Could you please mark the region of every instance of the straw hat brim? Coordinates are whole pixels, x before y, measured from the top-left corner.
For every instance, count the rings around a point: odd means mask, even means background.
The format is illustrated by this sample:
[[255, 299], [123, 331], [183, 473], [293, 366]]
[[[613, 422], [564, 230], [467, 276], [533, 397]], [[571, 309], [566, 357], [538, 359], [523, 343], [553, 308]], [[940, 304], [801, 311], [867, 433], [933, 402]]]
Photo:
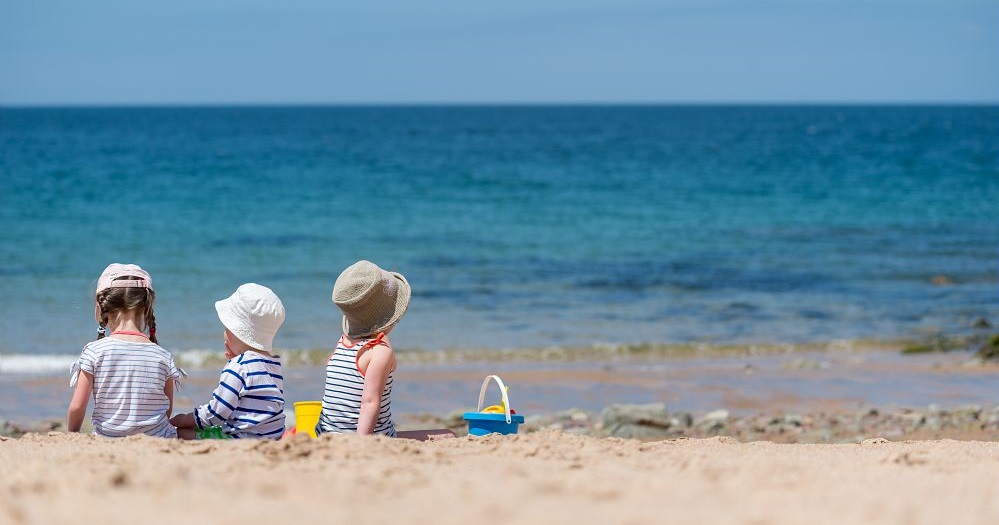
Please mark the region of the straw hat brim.
[[346, 315], [343, 316], [342, 326], [343, 332], [351, 338], [358, 338], [377, 334], [386, 330], [396, 324], [407, 311], [411, 298], [411, 289], [410, 285], [404, 276], [398, 272], [384, 272], [398, 281], [398, 291], [394, 305], [393, 312], [387, 321], [378, 323], [374, 326], [364, 326], [351, 323]]

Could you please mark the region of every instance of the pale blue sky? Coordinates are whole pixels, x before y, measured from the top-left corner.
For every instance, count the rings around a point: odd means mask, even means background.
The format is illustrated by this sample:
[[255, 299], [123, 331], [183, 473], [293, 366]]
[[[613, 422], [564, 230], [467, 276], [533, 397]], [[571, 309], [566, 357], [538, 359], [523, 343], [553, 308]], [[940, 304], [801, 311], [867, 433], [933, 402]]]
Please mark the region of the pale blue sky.
[[503, 0], [350, 1], [173, 0], [165, 2], [90, 0], [0, 0], [0, 104], [376, 103], [577, 102], [999, 102], [999, 0], [770, 0]]

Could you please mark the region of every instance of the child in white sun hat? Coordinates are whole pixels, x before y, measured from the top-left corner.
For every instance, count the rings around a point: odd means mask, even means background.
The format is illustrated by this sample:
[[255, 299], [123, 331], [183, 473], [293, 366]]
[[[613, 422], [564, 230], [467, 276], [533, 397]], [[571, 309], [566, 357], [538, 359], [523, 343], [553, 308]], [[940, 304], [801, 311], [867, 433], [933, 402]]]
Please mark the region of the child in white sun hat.
[[[185, 439], [218, 437], [280, 439], [285, 429], [283, 381], [280, 356], [273, 354], [272, 342], [285, 317], [285, 310], [278, 296], [269, 288], [253, 283], [241, 285], [229, 298], [216, 302], [215, 306], [220, 320], [225, 328], [224, 333], [225, 355], [229, 359], [221, 374], [218, 386], [207, 403], [196, 408], [192, 413], [176, 415], [170, 421], [177, 429], [178, 437]], [[219, 431], [212, 427], [220, 427], [222, 436], [212, 435]]]

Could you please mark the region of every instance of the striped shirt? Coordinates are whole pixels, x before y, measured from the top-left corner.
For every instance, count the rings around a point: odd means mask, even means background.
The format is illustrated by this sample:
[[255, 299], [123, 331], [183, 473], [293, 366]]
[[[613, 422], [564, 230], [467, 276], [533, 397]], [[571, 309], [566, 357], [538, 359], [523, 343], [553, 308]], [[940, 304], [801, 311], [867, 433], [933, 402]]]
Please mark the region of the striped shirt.
[[[357, 365], [357, 354], [369, 340], [363, 340], [350, 347], [346, 347], [342, 338], [338, 343], [326, 366], [326, 378], [320, 418], [316, 428], [316, 435], [328, 432], [339, 433], [356, 433], [360, 412], [362, 394], [365, 380]], [[396, 437], [396, 432], [391, 413], [391, 395], [393, 383], [393, 376], [390, 372], [382, 393], [378, 416], [373, 429], [373, 433]]]
[[107, 337], [89, 343], [84, 347], [80, 357], [72, 366], [70, 386], [75, 386], [80, 370], [94, 376], [92, 394], [94, 402], [92, 417], [95, 434], [110, 437], [120, 437], [139, 434], [163, 437], [176, 437], [176, 429], [169, 423], [167, 413], [170, 407], [170, 401], [164, 391], [167, 382], [187, 375], [176, 366], [170, 353], [155, 343], [123, 341], [112, 337]]
[[218, 425], [228, 434], [235, 438], [255, 438], [280, 439], [285, 429], [283, 381], [280, 356], [269, 356], [253, 351], [248, 351], [229, 360], [221, 373], [219, 383], [208, 403], [194, 409], [195, 422], [199, 429]]

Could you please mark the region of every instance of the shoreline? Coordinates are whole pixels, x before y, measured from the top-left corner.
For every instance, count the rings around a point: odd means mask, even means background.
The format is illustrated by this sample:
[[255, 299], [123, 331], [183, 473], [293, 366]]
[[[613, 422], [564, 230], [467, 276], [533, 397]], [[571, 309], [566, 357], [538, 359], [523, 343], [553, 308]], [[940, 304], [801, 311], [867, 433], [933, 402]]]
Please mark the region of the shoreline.
[[[401, 346], [395, 349], [399, 364], [524, 363], [562, 363], [618, 361], [708, 359], [736, 358], [814, 353], [846, 354], [892, 352], [907, 355], [977, 352], [999, 335], [986, 331], [974, 333], [951, 335], [934, 334], [919, 338], [877, 338], [837, 339], [803, 342], [756, 342], [734, 343], [712, 342], [600, 342], [587, 345], [559, 345], [495, 348], [456, 347], [431, 350]], [[77, 358], [78, 354], [37, 354], [0, 352], [0, 374], [30, 374], [45, 375], [63, 372]], [[195, 349], [177, 350], [168, 348], [180, 367], [195, 369], [221, 369], [226, 360], [218, 349]], [[285, 349], [276, 350], [283, 358], [283, 366], [292, 368], [324, 365], [330, 353], [328, 348]]]
[[[479, 388], [485, 375], [499, 374], [510, 387], [512, 406], [528, 418], [541, 418], [542, 428], [557, 420], [556, 415], [573, 409], [591, 422], [609, 406], [661, 404], [673, 411], [697, 416], [721, 410], [734, 418], [760, 417], [773, 419], [795, 414], [822, 421], [823, 414], [853, 414], [872, 407], [886, 413], [898, 410], [928, 411], [931, 405], [950, 411], [974, 404], [987, 410], [996, 405], [995, 385], [999, 377], [999, 362], [980, 360], [967, 349], [935, 353], [904, 354], [897, 345], [838, 344], [819, 348], [784, 345], [742, 348], [719, 357], [715, 349], [692, 348], [680, 357], [662, 357], [661, 347], [648, 351], [621, 350], [623, 345], [599, 350], [601, 358], [565, 360], [560, 352], [547, 356], [548, 361], [504, 360], [447, 360], [407, 361], [403, 352], [395, 376], [393, 411], [398, 422], [405, 423], [422, 418], [430, 421], [447, 419], [451, 413], [474, 410]], [[65, 371], [43, 374], [0, 374], [0, 419], [25, 427], [63, 418], [71, 395]], [[286, 410], [291, 411], [295, 402], [320, 398], [325, 374], [322, 365], [304, 364], [285, 368]], [[175, 412], [185, 412], [209, 398], [218, 381], [218, 368], [210, 364], [191, 368], [175, 398]]]
[[[683, 438], [725, 437], [740, 442], [766, 441], [775, 443], [824, 444], [860, 443], [871, 438], [892, 441], [920, 441], [946, 439], [999, 442], [999, 403], [990, 406], [970, 405], [951, 407], [864, 407], [853, 410], [834, 409], [803, 412], [771, 411], [741, 415], [724, 408], [705, 412], [670, 410], [664, 403], [637, 405], [609, 405], [599, 412], [577, 409], [567, 409], [556, 412], [526, 415], [518, 433], [529, 434], [557, 431], [567, 434], [599, 438], [616, 438], [655, 441]], [[463, 418], [464, 410], [456, 410], [448, 414], [415, 413], [397, 417], [398, 429], [450, 428], [459, 436], [467, 436], [467, 425]], [[0, 438], [20, 438], [31, 435], [52, 435], [67, 434], [64, 420], [44, 419], [23, 423], [0, 420]], [[295, 424], [294, 411], [288, 410], [286, 425], [290, 430]], [[88, 418], [79, 434], [88, 435], [92, 429]]]

